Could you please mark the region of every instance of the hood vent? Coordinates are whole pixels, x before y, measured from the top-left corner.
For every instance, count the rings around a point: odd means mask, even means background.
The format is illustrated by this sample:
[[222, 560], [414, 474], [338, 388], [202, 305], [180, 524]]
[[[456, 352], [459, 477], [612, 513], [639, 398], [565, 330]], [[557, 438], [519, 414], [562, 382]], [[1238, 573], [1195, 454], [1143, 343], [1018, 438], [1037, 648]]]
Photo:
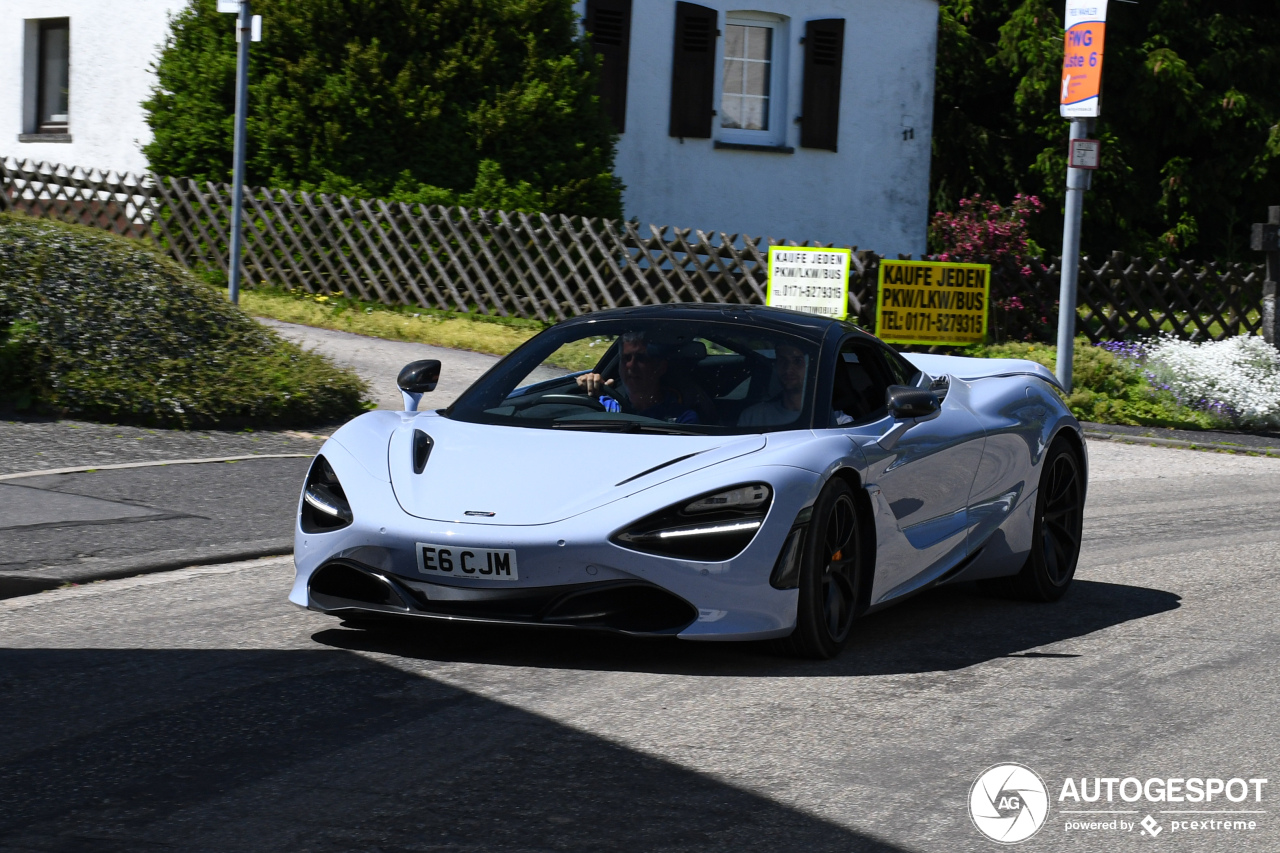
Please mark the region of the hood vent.
[[412, 449], [413, 468], [414, 474], [421, 474], [424, 470], [434, 444], [433, 439], [426, 433], [421, 430], [414, 430]]
[[615, 486], [621, 486], [625, 484], [636, 480], [649, 474], [690, 458], [706, 451], [696, 451], [696, 452], [677, 457], [652, 467], [618, 482]]

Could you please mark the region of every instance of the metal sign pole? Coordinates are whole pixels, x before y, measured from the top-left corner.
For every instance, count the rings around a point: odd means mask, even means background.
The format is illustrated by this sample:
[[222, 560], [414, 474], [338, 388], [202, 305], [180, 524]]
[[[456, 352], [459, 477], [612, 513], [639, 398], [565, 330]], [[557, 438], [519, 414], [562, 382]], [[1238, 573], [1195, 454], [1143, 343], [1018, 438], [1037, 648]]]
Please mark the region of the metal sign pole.
[[1060, 112], [1063, 117], [1071, 119], [1065, 216], [1063, 238], [1057, 343], [1056, 376], [1063, 388], [1070, 393], [1072, 386], [1074, 344], [1084, 191], [1091, 186], [1091, 170], [1098, 168], [1098, 141], [1086, 139], [1099, 112], [1108, 0], [1066, 0], [1064, 19], [1064, 52], [1060, 101]]
[[234, 125], [233, 175], [232, 194], [229, 296], [232, 303], [238, 304], [241, 273], [242, 236], [241, 231], [244, 173], [249, 54], [252, 24], [250, 0], [240, 0], [237, 26], [239, 33], [237, 57], [236, 106]]
[[[1072, 167], [1069, 162], [1067, 170], [1067, 186], [1062, 256], [1057, 340], [1056, 375], [1063, 388], [1069, 393], [1072, 388], [1075, 322], [1076, 316], [1081, 232], [1085, 190], [1089, 188], [1091, 175], [1089, 171]], [[1084, 119], [1074, 119], [1070, 126], [1070, 139], [1079, 139], [1087, 136], [1090, 122]]]

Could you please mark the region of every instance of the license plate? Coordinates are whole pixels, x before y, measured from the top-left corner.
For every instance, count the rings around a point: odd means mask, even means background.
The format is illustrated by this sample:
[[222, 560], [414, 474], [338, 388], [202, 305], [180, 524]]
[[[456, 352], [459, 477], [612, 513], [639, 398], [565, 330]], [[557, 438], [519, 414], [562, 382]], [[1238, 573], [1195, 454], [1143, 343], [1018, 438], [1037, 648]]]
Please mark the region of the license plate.
[[427, 576], [477, 578], [487, 580], [518, 581], [517, 563], [515, 550], [475, 548], [464, 548], [453, 545], [438, 545], [416, 542], [418, 569]]

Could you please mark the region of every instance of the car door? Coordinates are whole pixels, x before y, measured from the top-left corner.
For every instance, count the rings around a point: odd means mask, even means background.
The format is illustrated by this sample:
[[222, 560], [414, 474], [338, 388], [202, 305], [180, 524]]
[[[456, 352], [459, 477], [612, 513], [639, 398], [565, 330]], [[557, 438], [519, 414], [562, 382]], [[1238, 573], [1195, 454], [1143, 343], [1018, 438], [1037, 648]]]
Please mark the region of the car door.
[[914, 385], [922, 376], [909, 363], [877, 341], [853, 337], [842, 342], [837, 359], [832, 408], [838, 424], [860, 448], [868, 464], [863, 478], [877, 519], [877, 564], [872, 604], [887, 600], [939, 577], [965, 558], [969, 495], [984, 452], [984, 430], [968, 405], [968, 389], [963, 383], [953, 382], [936, 418], [915, 423], [894, 441], [885, 437], [897, 423], [888, 413], [885, 396], [889, 384]]

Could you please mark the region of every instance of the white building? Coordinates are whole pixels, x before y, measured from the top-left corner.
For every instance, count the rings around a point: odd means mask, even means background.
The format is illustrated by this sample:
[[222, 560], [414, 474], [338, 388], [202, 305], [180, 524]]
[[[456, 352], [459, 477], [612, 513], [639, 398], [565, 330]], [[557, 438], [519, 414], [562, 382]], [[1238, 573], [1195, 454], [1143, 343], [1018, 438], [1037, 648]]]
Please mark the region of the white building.
[[148, 97], [155, 78], [151, 70], [167, 34], [169, 18], [186, 5], [186, 0], [0, 0], [0, 156], [120, 171], [146, 171], [146, 161], [140, 148], [151, 139], [141, 103]]
[[[855, 245], [885, 253], [925, 251], [938, 0], [750, 0], [758, 6], [744, 11], [741, 0], [704, 0], [704, 5], [672, 0], [578, 0], [577, 7], [604, 61], [602, 94], [620, 132], [616, 172], [625, 184], [624, 213], [645, 223]], [[166, 36], [169, 19], [187, 4], [182, 0], [0, 0], [0, 155], [121, 171], [146, 170], [141, 148], [151, 138], [141, 106], [154, 82], [152, 67]]]
[[937, 0], [749, 0], [705, 0], [700, 4], [663, 0], [580, 0], [578, 8], [605, 63], [601, 92], [620, 132], [615, 172], [626, 185], [624, 211], [641, 222], [800, 240], [817, 240], [854, 245], [884, 253], [921, 253], [925, 250], [938, 8]]

